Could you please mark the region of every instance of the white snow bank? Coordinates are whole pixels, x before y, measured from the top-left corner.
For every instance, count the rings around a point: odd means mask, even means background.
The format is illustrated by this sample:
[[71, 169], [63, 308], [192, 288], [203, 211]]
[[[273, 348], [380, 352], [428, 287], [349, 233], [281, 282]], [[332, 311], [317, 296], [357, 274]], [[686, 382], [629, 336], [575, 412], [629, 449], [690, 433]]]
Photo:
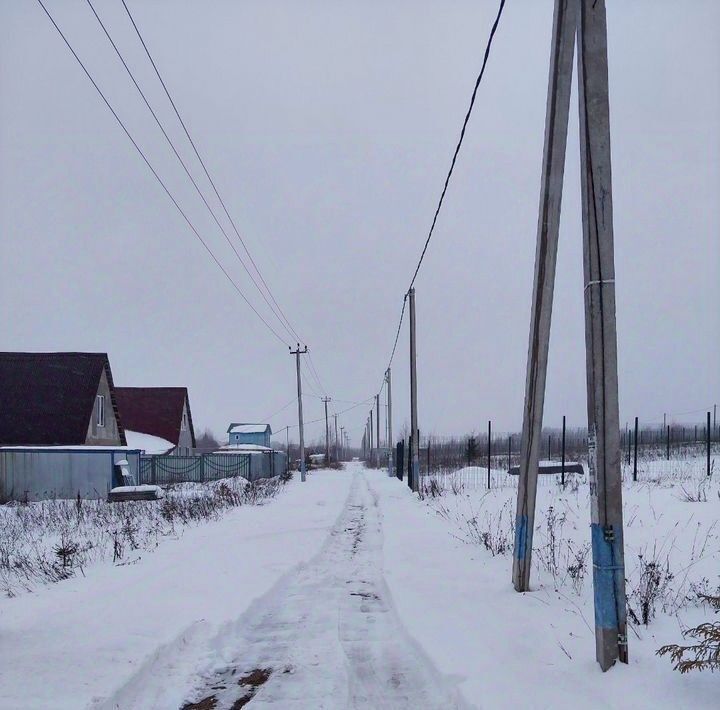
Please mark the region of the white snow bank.
[[163, 454], [176, 447], [173, 443], [163, 438], [140, 432], [132, 431], [125, 429], [126, 440], [129, 448], [143, 450], [147, 454], [151, 455], [158, 454]]
[[[485, 708], [673, 708], [713, 709], [718, 707], [718, 679], [709, 673], [682, 675], [672, 669], [671, 662], [654, 654], [661, 645], [681, 641], [680, 626], [714, 618], [711, 609], [686, 608], [675, 617], [659, 612], [648, 628], [634, 624], [629, 632], [629, 666], [618, 664], [604, 675], [595, 661], [591, 566], [580, 596], [533, 569], [533, 591], [518, 595], [511, 585], [512, 553], [494, 556], [481, 545], [462, 543], [455, 517], [482, 522], [485, 511], [492, 511], [497, 529], [500, 512], [514, 517], [515, 490], [510, 488], [487, 491], [482, 487], [420, 503], [404, 484], [380, 470], [369, 479], [378, 498], [383, 518], [386, 578], [402, 621], [442, 673], [463, 677], [459, 687], [467, 701]], [[633, 576], [641, 550], [652, 553], [655, 540], [658, 552], [674, 550], [679, 557], [669, 559], [673, 569], [685, 575], [689, 564], [695, 577], [707, 576], [716, 586], [719, 561], [715, 503], [687, 503], [679, 499], [680, 490], [650, 488], [646, 483], [624, 490], [626, 515], [626, 571]], [[553, 494], [558, 488], [539, 487], [535, 546], [544, 545], [542, 524], [548, 503], [567, 516], [567, 524], [578, 541], [589, 542], [590, 507], [584, 482], [577, 493]]]
[[[152, 553], [138, 552], [135, 564], [97, 567], [87, 571], [87, 577], [79, 576], [27, 595], [0, 601], [0, 708], [71, 710], [92, 706], [142, 710], [179, 707], [160, 695], [152, 705], [124, 701], [127, 693], [158, 683], [161, 692], [184, 695], [183, 683], [191, 682], [198, 668], [206, 662], [207, 642], [215, 636], [219, 626], [235, 621], [258, 598], [294, 567], [316, 555], [342, 508], [352, 478], [338, 471], [316, 473], [305, 483], [291, 480], [277, 498], [262, 506], [244, 506], [232, 510], [219, 521], [186, 528], [178, 540], [167, 539]], [[158, 677], [157, 662], [168, 657], [168, 673]], [[141, 679], [124, 691], [119, 690], [138, 673]]]

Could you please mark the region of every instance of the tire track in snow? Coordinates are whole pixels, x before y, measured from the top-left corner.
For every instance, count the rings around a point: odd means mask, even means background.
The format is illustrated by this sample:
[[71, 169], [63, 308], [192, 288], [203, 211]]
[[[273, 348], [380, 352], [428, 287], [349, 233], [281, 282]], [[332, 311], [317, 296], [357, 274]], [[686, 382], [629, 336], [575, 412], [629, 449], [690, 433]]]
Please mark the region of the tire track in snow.
[[[196, 680], [195, 690], [182, 707], [233, 710], [247, 705], [253, 708], [335, 708], [461, 708], [466, 706], [452, 682], [441, 675], [406, 631], [398, 617], [382, 572], [382, 522], [375, 495], [369, 485], [364, 469], [355, 467], [353, 484], [343, 511], [317, 556], [252, 605], [255, 612], [235, 634], [235, 639], [215, 639], [219, 646], [235, 645], [231, 659]], [[255, 687], [242, 680], [257, 672], [265, 680]]]

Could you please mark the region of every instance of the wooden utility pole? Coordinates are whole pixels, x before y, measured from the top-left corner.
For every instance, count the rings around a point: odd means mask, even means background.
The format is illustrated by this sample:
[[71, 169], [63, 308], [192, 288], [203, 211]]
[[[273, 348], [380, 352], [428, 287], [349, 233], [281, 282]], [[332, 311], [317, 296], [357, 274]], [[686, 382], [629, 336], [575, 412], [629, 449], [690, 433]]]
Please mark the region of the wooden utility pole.
[[620, 461], [614, 261], [607, 57], [607, 32], [604, 0], [555, 0], [553, 39], [547, 107], [542, 185], [534, 282], [517, 512], [513, 581], [517, 591], [529, 590], [529, 583], [540, 438], [543, 410], [567, 128], [574, 38], [577, 31], [578, 85], [580, 129], [588, 427], [589, 469], [595, 613], [596, 657], [603, 671], [609, 669], [618, 659], [627, 663], [626, 609]]
[[341, 451], [340, 454], [341, 458], [343, 461], [346, 459], [345, 444], [345, 435], [344, 426], [340, 426], [340, 437], [341, 435], [340, 444]]
[[301, 375], [300, 362], [300, 355], [309, 352], [306, 345], [302, 351], [298, 343], [295, 352], [290, 349], [290, 353], [296, 357], [297, 390], [298, 394], [298, 407], [299, 429], [300, 453], [300, 459], [301, 481], [306, 482], [306, 469], [304, 443], [304, 427], [302, 401]]
[[394, 476], [393, 453], [394, 453], [392, 427], [392, 396], [391, 373], [391, 368], [387, 368], [385, 377], [387, 386], [387, 432], [388, 454], [388, 474], [390, 477]]
[[415, 288], [410, 288], [409, 294], [410, 336], [410, 378], [411, 422], [411, 449], [410, 456], [411, 462], [412, 490], [417, 493], [419, 489], [419, 439], [417, 405], [417, 381], [416, 358], [416, 325], [415, 302]]
[[328, 411], [328, 404], [331, 400], [331, 398], [326, 396], [321, 399], [324, 404], [325, 420], [325, 467], [329, 466], [330, 460], [329, 453], [330, 449], [329, 444], [329, 434]]

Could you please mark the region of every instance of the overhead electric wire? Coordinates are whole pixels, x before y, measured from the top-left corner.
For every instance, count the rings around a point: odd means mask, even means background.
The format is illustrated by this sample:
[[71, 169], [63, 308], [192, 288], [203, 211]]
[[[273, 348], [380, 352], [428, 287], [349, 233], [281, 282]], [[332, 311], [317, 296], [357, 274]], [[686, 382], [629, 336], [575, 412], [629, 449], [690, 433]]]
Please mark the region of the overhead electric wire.
[[287, 345], [285, 341], [254, 307], [215, 255], [193, 224], [170, 191], [117, 113], [66, 37], [45, 5], [42, 0], [37, 1], [95, 89], [98, 93], [109, 110], [147, 166], [200, 242], [231, 284], [251, 309], [280, 342]]
[[[337, 413], [338, 417], [339, 416], [359, 407], [367, 404], [374, 400], [374, 394], [373, 396], [348, 408]], [[325, 421], [325, 416], [319, 418], [307, 421], [304, 421], [304, 425], [307, 425]], [[294, 424], [292, 425], [288, 425], [287, 428], [298, 428], [299, 424]]]
[[155, 62], [132, 14], [125, 0], [121, 0], [124, 8], [150, 62], [193, 150], [213, 190], [248, 257], [272, 301], [287, 325], [291, 333], [298, 342], [304, 342], [295, 330], [277, 301], [250, 252], [222, 198], [191, 135]]
[[170, 147], [196, 191], [240, 263], [270, 310], [277, 319], [283, 329], [287, 332], [291, 340], [294, 336], [293, 333], [286, 325], [281, 316], [277, 313], [241, 256], [206, 198], [156, 113], [139, 84], [121, 52], [103, 21], [98, 14], [91, 0], [85, 0], [134, 85]]
[[469, 107], [464, 119], [459, 137], [440, 197], [431, 225], [430, 229], [409, 287], [408, 291], [412, 288], [420, 268], [434, 231], [437, 221], [460, 150], [463, 142], [467, 127], [475, 102], [479, 86], [485, 71], [494, 37], [505, 5], [506, 0], [500, 0], [499, 10], [492, 26], [484, 54], [482, 65], [474, 86]]
[[[402, 308], [388, 365], [388, 369], [392, 364], [398, 343], [409, 293], [413, 287], [426, 253], [440, 213], [465, 135], [469, 120], [473, 110], [480, 84], [486, 68], [493, 40], [503, 12], [506, 0], [500, 0], [499, 8], [488, 38], [480, 71], [475, 82], [469, 106], [462, 125], [459, 138], [455, 148], [451, 162], [426, 240], [408, 288], [403, 298]], [[383, 375], [383, 387], [385, 382]]]
[[261, 421], [265, 422], [271, 419], [279, 414], [293, 404], [297, 402], [297, 396], [296, 396], [272, 414], [266, 417]]

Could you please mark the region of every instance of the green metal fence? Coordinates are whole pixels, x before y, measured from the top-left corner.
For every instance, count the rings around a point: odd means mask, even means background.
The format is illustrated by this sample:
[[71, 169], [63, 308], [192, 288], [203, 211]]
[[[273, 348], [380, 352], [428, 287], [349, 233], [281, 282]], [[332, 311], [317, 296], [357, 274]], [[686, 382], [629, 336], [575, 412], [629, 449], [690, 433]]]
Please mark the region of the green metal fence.
[[204, 454], [195, 456], [180, 456], [170, 455], [142, 456], [140, 460], [139, 475], [139, 484], [164, 485], [183, 482], [201, 482], [212, 481], [232, 477], [243, 477], [250, 480], [250, 456], [241, 454], [236, 455], [222, 454]]

